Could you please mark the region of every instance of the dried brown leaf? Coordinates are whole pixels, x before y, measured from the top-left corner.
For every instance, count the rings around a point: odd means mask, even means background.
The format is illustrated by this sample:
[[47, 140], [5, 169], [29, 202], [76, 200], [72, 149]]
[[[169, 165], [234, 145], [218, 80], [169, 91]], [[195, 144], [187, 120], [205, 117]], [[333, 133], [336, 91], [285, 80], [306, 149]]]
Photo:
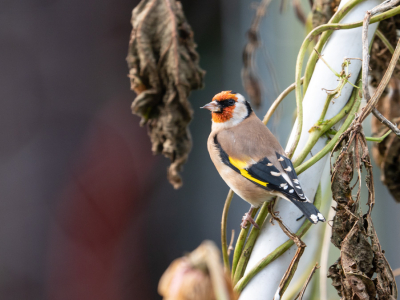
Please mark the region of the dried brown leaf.
[[[391, 52], [387, 48], [384, 44], [379, 38], [374, 38], [371, 50], [370, 63], [369, 63], [371, 70], [369, 74], [371, 78], [370, 85], [374, 87], [377, 87], [384, 73], [388, 67], [390, 61], [392, 56]], [[395, 47], [398, 39], [397, 32], [400, 28], [400, 14], [395, 16], [387, 19], [380, 22], [378, 28], [385, 36], [393, 47]], [[398, 62], [394, 71], [393, 76], [400, 79], [400, 62]]]
[[[381, 180], [388, 188], [393, 197], [396, 201], [400, 202], [400, 162], [399, 158], [400, 148], [400, 140], [396, 135], [392, 133], [380, 143], [374, 143], [372, 151], [375, 162], [381, 169]], [[400, 119], [400, 80], [395, 77], [392, 77], [388, 89], [388, 93], [380, 99], [377, 105], [377, 108], [386, 118], [394, 123], [399, 123]], [[380, 122], [377, 118], [373, 117], [371, 126], [373, 136], [382, 136], [387, 131], [387, 127]]]
[[241, 75], [243, 85], [248, 95], [254, 106], [258, 108], [261, 104], [261, 85], [260, 80], [256, 71], [255, 62], [254, 63], [256, 51], [260, 44], [259, 41], [259, 26], [262, 19], [265, 15], [268, 6], [271, 2], [271, 0], [262, 0], [257, 8], [255, 16], [253, 20], [250, 28], [247, 33], [248, 42], [245, 46], [242, 56], [243, 60], [243, 66]]
[[204, 241], [199, 247], [184, 257], [174, 260], [162, 276], [159, 282], [158, 291], [164, 300], [214, 300], [218, 299], [237, 300], [238, 296], [233, 287], [230, 276], [224, 272], [220, 257], [220, 252], [213, 242], [209, 241]]
[[[368, 149], [359, 118], [357, 117], [349, 129], [342, 135], [338, 144], [343, 148], [333, 168], [332, 175], [332, 196], [338, 203], [332, 227], [332, 243], [340, 249], [340, 257], [336, 263], [330, 267], [328, 275], [333, 281], [333, 286], [337, 289], [339, 296], [346, 300], [352, 299], [357, 300], [377, 299], [395, 299], [397, 295], [397, 288], [392, 271], [384, 255], [372, 222], [371, 214], [375, 201], [374, 185], [371, 164]], [[361, 171], [363, 167], [366, 171], [365, 182], [368, 189], [368, 210], [366, 214], [362, 215], [358, 208], [360, 199]], [[357, 174], [358, 188], [357, 194], [354, 198], [351, 191], [355, 186], [349, 186], [355, 173]]]
[[142, 0], [133, 11], [131, 22], [133, 27], [130, 39], [127, 59], [132, 90], [136, 92], [137, 96], [132, 104], [132, 112], [142, 117], [141, 124], [147, 124], [154, 154], [161, 153], [172, 161], [168, 171], [168, 179], [175, 188], [179, 188], [183, 184], [179, 172], [186, 161], [192, 145], [188, 125], [192, 118], [192, 110], [188, 98], [191, 90], [202, 88], [204, 72], [199, 66], [199, 56], [195, 50], [196, 46], [193, 39], [193, 33], [184, 15], [180, 2], [173, 0]]

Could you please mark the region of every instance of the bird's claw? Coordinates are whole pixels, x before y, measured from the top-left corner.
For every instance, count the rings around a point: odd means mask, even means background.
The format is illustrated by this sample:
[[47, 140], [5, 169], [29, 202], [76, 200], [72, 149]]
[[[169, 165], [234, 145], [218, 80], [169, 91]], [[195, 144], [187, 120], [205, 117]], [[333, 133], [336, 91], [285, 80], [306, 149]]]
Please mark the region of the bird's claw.
[[248, 223], [251, 223], [255, 228], [260, 229], [258, 225], [251, 216], [251, 214], [249, 213], [245, 213], [243, 217], [242, 218], [241, 228], [247, 228]]

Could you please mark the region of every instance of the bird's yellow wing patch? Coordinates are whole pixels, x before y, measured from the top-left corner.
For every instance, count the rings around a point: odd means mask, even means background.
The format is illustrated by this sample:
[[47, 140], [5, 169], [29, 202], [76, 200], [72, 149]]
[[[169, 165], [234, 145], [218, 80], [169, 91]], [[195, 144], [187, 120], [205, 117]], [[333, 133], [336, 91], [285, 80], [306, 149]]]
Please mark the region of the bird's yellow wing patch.
[[240, 174], [244, 177], [258, 184], [266, 187], [268, 183], [255, 178], [249, 174], [247, 170], [245, 168], [249, 167], [248, 166], [248, 164], [246, 161], [242, 161], [237, 159], [233, 159], [232, 157], [229, 157], [229, 162], [240, 171]]

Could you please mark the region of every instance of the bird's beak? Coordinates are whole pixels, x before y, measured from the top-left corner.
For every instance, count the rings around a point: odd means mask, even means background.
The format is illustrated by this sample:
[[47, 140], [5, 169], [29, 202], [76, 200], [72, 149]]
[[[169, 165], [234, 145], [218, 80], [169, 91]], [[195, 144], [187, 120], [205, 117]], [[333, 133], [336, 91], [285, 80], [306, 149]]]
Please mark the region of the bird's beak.
[[213, 101], [209, 103], [202, 107], [201, 108], [203, 109], [207, 109], [212, 112], [221, 112], [221, 107], [219, 105], [216, 101]]

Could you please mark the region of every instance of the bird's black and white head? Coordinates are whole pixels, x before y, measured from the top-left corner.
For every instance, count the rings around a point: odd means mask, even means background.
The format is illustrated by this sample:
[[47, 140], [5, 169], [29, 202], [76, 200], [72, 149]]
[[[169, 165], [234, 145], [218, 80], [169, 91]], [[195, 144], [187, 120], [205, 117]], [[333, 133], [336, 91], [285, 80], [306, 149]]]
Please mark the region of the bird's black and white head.
[[229, 128], [237, 125], [251, 115], [252, 109], [250, 105], [241, 94], [230, 91], [223, 91], [217, 94], [213, 97], [213, 101], [202, 107], [211, 111], [212, 113], [212, 117], [213, 129], [221, 127], [224, 128]]

